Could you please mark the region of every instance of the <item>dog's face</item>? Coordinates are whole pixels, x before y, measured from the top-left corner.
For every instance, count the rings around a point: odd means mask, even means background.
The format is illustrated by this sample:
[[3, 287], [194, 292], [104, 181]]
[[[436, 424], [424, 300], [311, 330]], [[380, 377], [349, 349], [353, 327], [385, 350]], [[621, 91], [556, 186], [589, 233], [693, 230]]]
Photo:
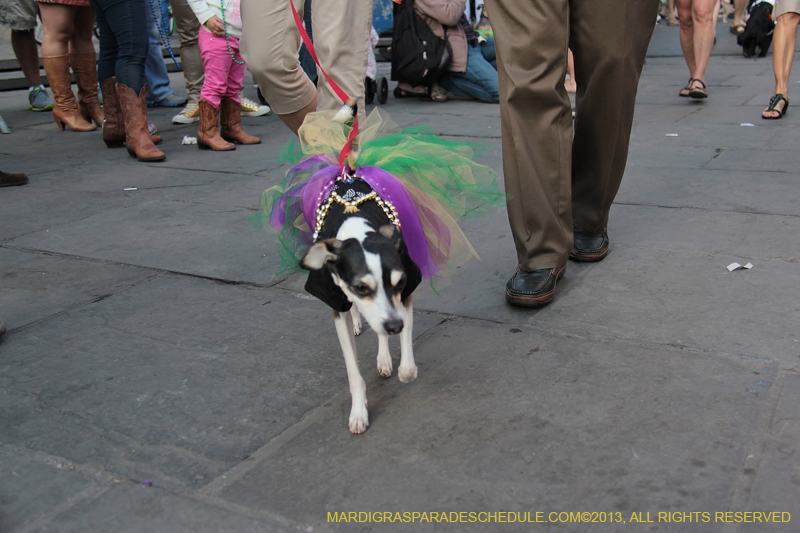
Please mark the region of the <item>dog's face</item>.
[[400, 333], [403, 327], [401, 295], [406, 283], [406, 277], [398, 251], [401, 243], [400, 229], [393, 225], [383, 226], [376, 231], [361, 217], [351, 217], [344, 221], [335, 238], [318, 242], [311, 247], [301, 262], [302, 267], [309, 270], [328, 268], [334, 281], [377, 333], [392, 335]]

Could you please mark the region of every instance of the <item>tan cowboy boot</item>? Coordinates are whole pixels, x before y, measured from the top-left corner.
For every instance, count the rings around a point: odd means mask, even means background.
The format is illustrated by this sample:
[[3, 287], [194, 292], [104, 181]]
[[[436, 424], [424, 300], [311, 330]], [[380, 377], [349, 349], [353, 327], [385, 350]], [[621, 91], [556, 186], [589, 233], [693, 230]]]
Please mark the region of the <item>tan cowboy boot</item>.
[[256, 144], [261, 143], [261, 139], [244, 132], [241, 127], [241, 104], [230, 98], [224, 98], [221, 102], [220, 110], [221, 112], [221, 136], [224, 140], [232, 142], [237, 142], [241, 144]]
[[95, 52], [90, 53], [74, 54], [69, 54], [69, 62], [75, 75], [78, 87], [78, 103], [80, 112], [84, 119], [90, 122], [93, 121], [99, 126], [103, 126], [104, 113], [98, 99], [97, 82], [97, 64]]
[[220, 136], [218, 131], [219, 119], [219, 111], [212, 106], [208, 101], [201, 100], [199, 105], [200, 111], [200, 121], [198, 131], [197, 144], [199, 149], [209, 149], [217, 151], [226, 151], [235, 150], [235, 144], [227, 142]]
[[137, 97], [135, 90], [121, 84], [116, 84], [121, 112], [123, 118], [125, 131], [125, 143], [129, 154], [140, 161], [149, 162], [161, 161], [165, 160], [165, 155], [155, 147], [148, 132], [146, 104], [146, 85], [142, 87]]
[[[104, 109], [103, 140], [109, 148], [116, 148], [124, 146], [125, 136], [125, 125], [119, 102], [116, 86], [116, 77], [110, 77], [101, 84], [101, 91], [103, 95], [104, 105]], [[150, 139], [155, 144], [159, 144], [163, 139], [157, 135], [150, 135]]]
[[96, 126], [84, 120], [79, 111], [71, 86], [69, 64], [69, 59], [67, 54], [56, 56], [41, 57], [54, 98], [53, 116], [59, 128], [63, 131], [65, 126], [72, 131], [95, 131]]

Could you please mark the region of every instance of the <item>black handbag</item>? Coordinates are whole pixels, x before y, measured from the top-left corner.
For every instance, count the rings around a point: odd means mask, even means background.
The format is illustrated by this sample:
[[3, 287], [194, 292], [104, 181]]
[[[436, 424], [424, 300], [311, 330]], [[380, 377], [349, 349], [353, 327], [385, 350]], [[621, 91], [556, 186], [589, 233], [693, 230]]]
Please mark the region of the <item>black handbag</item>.
[[451, 58], [446, 27], [444, 39], [436, 36], [423, 18], [415, 11], [413, 0], [402, 0], [400, 4], [395, 3], [393, 9], [392, 62], [391, 80], [408, 83], [412, 86], [432, 86], [446, 70]]

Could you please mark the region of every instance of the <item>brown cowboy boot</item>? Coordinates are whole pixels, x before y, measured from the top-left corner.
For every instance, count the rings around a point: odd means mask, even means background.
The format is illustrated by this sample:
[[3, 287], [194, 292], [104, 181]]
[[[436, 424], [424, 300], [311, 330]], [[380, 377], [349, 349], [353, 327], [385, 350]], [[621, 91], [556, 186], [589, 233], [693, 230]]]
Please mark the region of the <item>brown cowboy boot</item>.
[[261, 143], [261, 139], [244, 132], [241, 127], [241, 104], [230, 98], [224, 98], [221, 102], [220, 110], [221, 112], [221, 136], [224, 140], [232, 142], [237, 142], [241, 144], [256, 144]]
[[78, 101], [79, 109], [83, 118], [89, 122], [94, 121], [97, 125], [102, 127], [104, 116], [103, 110], [98, 100], [97, 81], [97, 64], [95, 52], [90, 53], [74, 54], [69, 54], [69, 62], [75, 75], [78, 87]]
[[198, 129], [197, 145], [199, 149], [209, 149], [217, 151], [226, 151], [235, 150], [235, 144], [227, 142], [220, 136], [218, 131], [219, 119], [219, 110], [215, 109], [208, 101], [201, 100], [199, 105], [200, 113], [200, 121]]
[[84, 120], [79, 111], [71, 86], [68, 54], [56, 56], [41, 57], [54, 98], [53, 116], [59, 128], [63, 131], [66, 125], [71, 131], [92, 131], [96, 129], [95, 125]]
[[[124, 146], [125, 136], [125, 127], [124, 118], [121, 111], [116, 86], [116, 78], [112, 77], [102, 82], [101, 87], [104, 103], [104, 109], [103, 140], [109, 148], [116, 148]], [[159, 144], [163, 139], [157, 135], [150, 135], [150, 139], [155, 144]]]
[[121, 112], [123, 118], [125, 131], [125, 143], [129, 154], [141, 161], [148, 162], [161, 161], [165, 160], [165, 155], [155, 147], [148, 133], [146, 103], [146, 83], [141, 89], [138, 96], [134, 90], [122, 84], [116, 84]]

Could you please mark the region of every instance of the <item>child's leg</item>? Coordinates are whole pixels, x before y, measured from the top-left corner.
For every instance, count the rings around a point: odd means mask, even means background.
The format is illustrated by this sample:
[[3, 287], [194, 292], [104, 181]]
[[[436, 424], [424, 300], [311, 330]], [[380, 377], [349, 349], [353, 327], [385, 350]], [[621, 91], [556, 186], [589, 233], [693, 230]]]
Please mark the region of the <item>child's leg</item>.
[[[226, 83], [226, 90], [225, 97], [240, 103], [239, 97], [239, 93], [243, 85], [243, 80], [245, 69], [244, 61], [239, 51], [239, 39], [233, 37], [229, 37], [230, 45], [235, 61], [231, 60]], [[229, 59], [231, 53], [226, 49]]]
[[218, 109], [221, 101], [226, 95], [230, 68], [233, 62], [228, 52], [225, 38], [216, 37], [201, 26], [198, 41], [201, 52], [205, 77], [204, 83], [201, 92], [201, 99], [211, 104], [214, 108]]

